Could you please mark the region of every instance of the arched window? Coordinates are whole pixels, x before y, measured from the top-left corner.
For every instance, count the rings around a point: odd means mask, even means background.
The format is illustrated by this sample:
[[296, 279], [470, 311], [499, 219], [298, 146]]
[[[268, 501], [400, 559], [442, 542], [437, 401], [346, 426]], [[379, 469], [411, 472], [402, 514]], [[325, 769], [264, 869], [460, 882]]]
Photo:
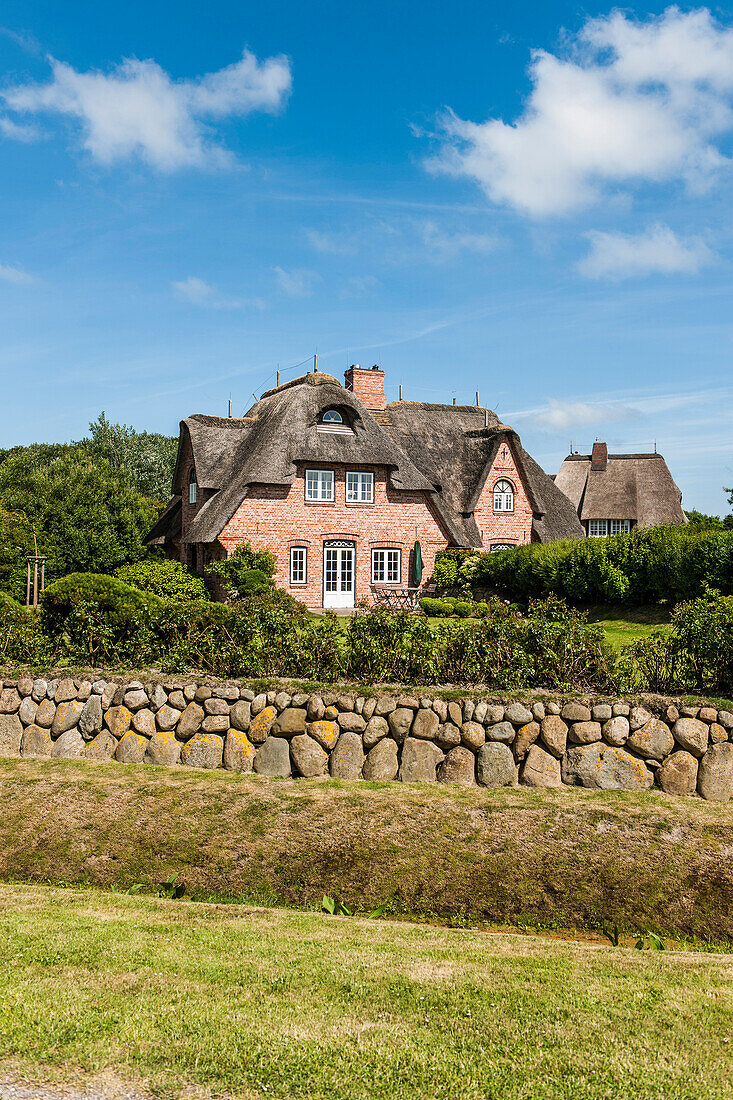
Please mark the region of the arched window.
[[337, 409], [328, 409], [323, 413], [322, 420], [323, 423], [343, 424], [343, 416]]
[[192, 469], [189, 477], [189, 504], [196, 504], [197, 500], [197, 483], [195, 470]]
[[494, 512], [514, 512], [514, 488], [511, 482], [505, 479], [501, 479], [495, 483], [493, 494], [493, 508]]

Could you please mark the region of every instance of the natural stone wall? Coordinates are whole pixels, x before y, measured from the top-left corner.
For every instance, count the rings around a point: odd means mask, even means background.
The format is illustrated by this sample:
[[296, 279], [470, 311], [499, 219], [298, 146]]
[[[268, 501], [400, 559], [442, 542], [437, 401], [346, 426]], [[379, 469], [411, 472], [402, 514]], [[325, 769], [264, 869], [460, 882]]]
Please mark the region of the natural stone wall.
[[551, 788], [565, 783], [600, 789], [646, 790], [656, 785], [671, 795], [698, 795], [717, 802], [733, 799], [733, 712], [709, 706], [580, 701], [524, 703], [466, 699], [459, 703], [425, 695], [387, 694], [365, 698], [350, 691], [309, 693], [275, 690], [259, 693], [235, 683], [198, 683], [187, 679], [155, 681], [24, 677], [0, 682], [0, 756], [54, 757], [227, 769], [271, 776], [331, 776], [346, 779], [425, 781], [494, 788], [515, 784]]

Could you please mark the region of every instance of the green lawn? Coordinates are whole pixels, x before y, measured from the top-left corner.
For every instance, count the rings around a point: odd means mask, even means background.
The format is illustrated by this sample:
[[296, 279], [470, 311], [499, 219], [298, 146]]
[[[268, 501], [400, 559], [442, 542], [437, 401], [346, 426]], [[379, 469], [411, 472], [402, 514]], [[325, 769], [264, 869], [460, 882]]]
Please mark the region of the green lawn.
[[0, 1070], [38, 1083], [71, 1081], [87, 1088], [94, 1078], [136, 1083], [160, 1096], [174, 1096], [189, 1088], [239, 1097], [396, 1098], [563, 1100], [720, 1100], [733, 1096], [733, 968], [731, 955], [637, 950], [524, 936], [322, 916], [318, 914], [170, 901], [46, 887], [2, 886], [0, 892]]
[[604, 605], [590, 608], [588, 613], [589, 621], [601, 625], [604, 629], [607, 641], [615, 650], [640, 638], [646, 637], [656, 630], [669, 630], [669, 609], [654, 605], [635, 608], [616, 607], [612, 605]]
[[[613, 604], [591, 607], [588, 612], [590, 622], [597, 623], [603, 627], [608, 643], [615, 649], [647, 636], [657, 629], [668, 629], [669, 621], [669, 613], [667, 609], [654, 605], [637, 608], [614, 607]], [[443, 618], [427, 616], [428, 623], [432, 626], [447, 621]], [[349, 617], [339, 617], [338, 622], [343, 631], [347, 628]]]

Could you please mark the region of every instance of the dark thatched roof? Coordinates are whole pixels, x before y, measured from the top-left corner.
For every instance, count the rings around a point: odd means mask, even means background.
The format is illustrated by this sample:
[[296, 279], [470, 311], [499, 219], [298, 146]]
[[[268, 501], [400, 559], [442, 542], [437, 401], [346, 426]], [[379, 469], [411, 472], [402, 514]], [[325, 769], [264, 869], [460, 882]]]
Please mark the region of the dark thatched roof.
[[574, 510], [567, 499], [525, 450], [513, 429], [501, 423], [494, 412], [475, 406], [460, 406], [411, 402], [395, 402], [387, 406], [386, 412], [377, 414], [385, 429], [416, 456], [416, 460], [438, 489], [436, 504], [441, 512], [450, 516], [459, 533], [453, 536], [458, 545], [481, 547], [481, 539], [473, 513], [501, 443], [507, 442], [512, 450], [526, 486], [534, 514], [533, 535], [541, 541], [580, 537], [583, 533]]
[[[298, 462], [328, 464], [381, 465], [389, 468], [392, 488], [433, 491], [433, 485], [413, 463], [397, 442], [384, 432], [372, 414], [332, 376], [322, 373], [311, 373], [267, 393], [239, 420], [219, 419], [194, 415], [181, 424], [191, 441], [196, 469], [202, 487], [220, 489], [201, 508], [187, 533], [187, 542], [213, 542], [244, 500], [249, 485], [291, 486]], [[340, 409], [354, 430], [347, 434], [324, 433], [317, 428], [320, 413], [331, 407]]]
[[[203, 502], [185, 536], [187, 542], [214, 542], [234, 514], [252, 485], [291, 486], [299, 463], [386, 466], [392, 489], [427, 491], [448, 540], [455, 545], [481, 548], [481, 537], [472, 514], [501, 442], [508, 442], [519, 466], [534, 510], [533, 534], [541, 540], [581, 537], [583, 532], [572, 505], [522, 447], [518, 436], [490, 411], [478, 407], [396, 402], [379, 411], [370, 411], [333, 376], [314, 372], [265, 393], [242, 418], [220, 418], [196, 414], [181, 422], [181, 441], [173, 488], [179, 499], [178, 520], [180, 531], [180, 495], [188, 490], [183, 484], [185, 457], [190, 445]], [[353, 431], [346, 433], [318, 431], [319, 415], [332, 406], [340, 410]]]
[[178, 536], [181, 531], [181, 495], [175, 495], [163, 511], [146, 537], [145, 544], [149, 546], [163, 546], [172, 539]]
[[555, 479], [556, 486], [563, 491], [573, 504], [581, 520], [585, 522], [591, 519], [628, 519], [638, 526], [650, 526], [666, 523], [684, 523], [688, 521], [681, 504], [681, 493], [674, 481], [663, 457], [658, 454], [610, 454], [605, 469], [592, 468], [591, 455], [570, 454], [564, 461]]

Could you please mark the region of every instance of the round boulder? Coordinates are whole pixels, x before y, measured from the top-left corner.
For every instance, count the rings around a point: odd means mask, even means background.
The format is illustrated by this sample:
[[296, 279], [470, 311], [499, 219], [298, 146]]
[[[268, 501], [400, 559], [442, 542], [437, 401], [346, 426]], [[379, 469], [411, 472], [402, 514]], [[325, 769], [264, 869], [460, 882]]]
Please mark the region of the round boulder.
[[311, 737], [306, 734], [296, 734], [292, 739], [290, 746], [291, 757], [295, 771], [300, 775], [306, 778], [321, 776], [327, 774], [329, 756], [321, 746]]

